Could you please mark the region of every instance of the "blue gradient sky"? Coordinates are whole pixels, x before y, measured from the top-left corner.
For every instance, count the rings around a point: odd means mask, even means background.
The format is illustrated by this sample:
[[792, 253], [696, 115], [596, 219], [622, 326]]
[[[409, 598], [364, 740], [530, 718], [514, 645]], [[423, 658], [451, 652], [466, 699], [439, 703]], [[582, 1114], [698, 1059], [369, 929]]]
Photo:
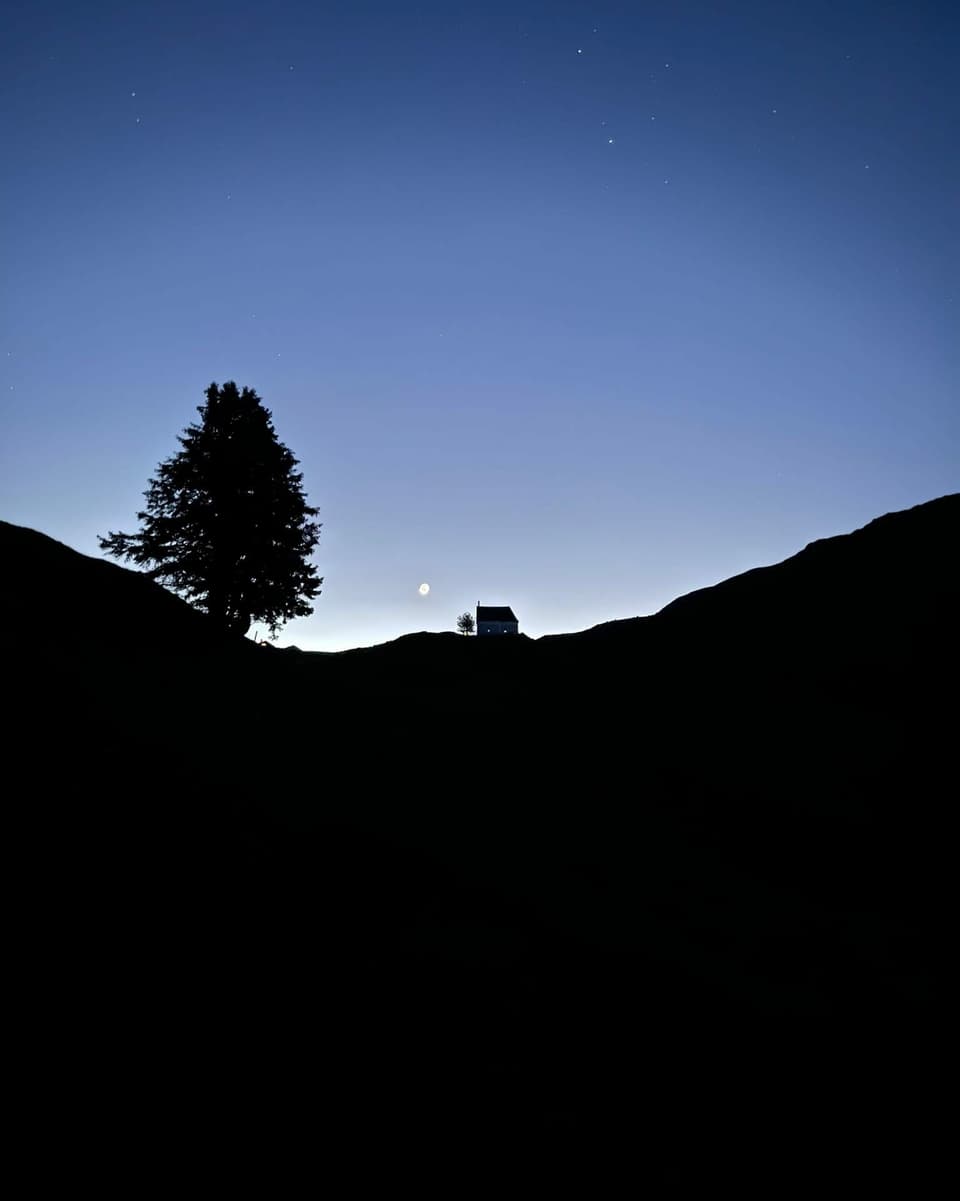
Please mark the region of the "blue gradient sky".
[[326, 581], [312, 618], [289, 624], [280, 641], [322, 650], [380, 641], [414, 629], [448, 629], [474, 602], [511, 604], [533, 636], [655, 610], [679, 594], [792, 553], [808, 542], [958, 488], [960, 456], [957, 319], [960, 5], [922, 2], [656, 3], [209, 3], [14, 3], [4, 5], [0, 41], [3, 122], [0, 515], [98, 555], [96, 534], [135, 527], [144, 487], [215, 379], [256, 387], [305, 472], [305, 487], [324, 524], [316, 560]]

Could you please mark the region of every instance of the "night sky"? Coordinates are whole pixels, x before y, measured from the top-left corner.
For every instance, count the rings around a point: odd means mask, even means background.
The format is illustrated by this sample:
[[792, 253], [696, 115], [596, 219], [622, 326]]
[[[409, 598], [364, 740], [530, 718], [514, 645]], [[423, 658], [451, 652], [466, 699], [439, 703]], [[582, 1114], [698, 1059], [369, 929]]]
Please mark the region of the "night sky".
[[[312, 618], [291, 623], [279, 641], [322, 650], [376, 642], [416, 629], [454, 629], [456, 616], [476, 603], [512, 605], [531, 636], [654, 611], [679, 594], [791, 554], [809, 542], [959, 488], [957, 264], [960, 257], [960, 4], [919, 0], [611, 3], [308, 2], [6, 3], [0, 20], [3, 182], [0, 192], [0, 357], [3, 406], [0, 515], [99, 556], [96, 534], [135, 528], [144, 488], [215, 380], [256, 388], [304, 473], [307, 494], [324, 524], [315, 560], [326, 581]], [[54, 638], [70, 632], [68, 596], [61, 629], [24, 632]]]

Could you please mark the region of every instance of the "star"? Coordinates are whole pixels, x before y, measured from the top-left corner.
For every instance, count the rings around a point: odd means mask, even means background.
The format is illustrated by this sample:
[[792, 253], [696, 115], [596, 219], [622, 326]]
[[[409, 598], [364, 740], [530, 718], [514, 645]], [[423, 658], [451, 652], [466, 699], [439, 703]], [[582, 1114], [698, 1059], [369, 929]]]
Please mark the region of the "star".
[[608, 138], [608, 145], [610, 145], [614, 144], [614, 138], [610, 137], [612, 138]]

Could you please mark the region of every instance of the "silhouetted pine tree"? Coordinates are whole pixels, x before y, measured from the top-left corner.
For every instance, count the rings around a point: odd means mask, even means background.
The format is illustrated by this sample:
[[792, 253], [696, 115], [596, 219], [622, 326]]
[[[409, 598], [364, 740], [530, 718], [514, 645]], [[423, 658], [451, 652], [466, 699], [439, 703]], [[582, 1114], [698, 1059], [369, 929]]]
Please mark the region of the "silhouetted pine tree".
[[239, 390], [232, 380], [219, 388], [215, 382], [206, 389], [206, 404], [197, 407], [202, 419], [177, 437], [183, 450], [160, 465], [146, 492], [146, 509], [136, 514], [143, 527], [137, 534], [112, 533], [98, 539], [102, 550], [149, 568], [148, 574], [209, 614], [224, 631], [245, 634], [252, 621], [263, 621], [274, 635], [284, 622], [313, 612], [308, 602], [316, 597], [323, 581], [308, 560], [319, 537], [320, 523], [311, 520], [319, 511], [306, 504], [296, 458], [278, 439], [270, 415], [253, 389]]

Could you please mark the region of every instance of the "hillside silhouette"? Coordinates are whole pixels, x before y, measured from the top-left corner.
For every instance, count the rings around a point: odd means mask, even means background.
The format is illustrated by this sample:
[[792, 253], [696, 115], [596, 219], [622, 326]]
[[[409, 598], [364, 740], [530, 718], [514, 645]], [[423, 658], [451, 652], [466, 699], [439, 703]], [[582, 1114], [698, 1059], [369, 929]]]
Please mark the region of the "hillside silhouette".
[[[955, 734], [958, 651], [960, 495], [949, 495], [809, 546], [791, 558], [682, 597], [656, 614], [539, 640], [416, 633], [381, 646], [336, 654], [270, 651], [216, 634], [204, 617], [139, 575], [78, 554], [38, 533], [0, 522], [0, 552], [8, 583], [1, 597], [13, 707], [10, 744], [20, 758], [33, 904], [23, 953], [87, 983], [74, 1017], [106, 1046], [153, 1030], [148, 1057], [204, 1043], [206, 1055], [237, 1048], [248, 1075], [287, 1055], [338, 1084], [331, 1111], [389, 1116], [412, 1104], [411, 1079], [434, 1099], [413, 1106], [436, 1124], [482, 1111], [510, 1131], [626, 1121], [618, 1080], [636, 1072], [670, 1090], [681, 1062], [739, 1023], [855, 1022], [860, 1030], [917, 1022], [943, 1003]], [[120, 987], [129, 1001], [121, 1013], [105, 1000]]]
[[20, 631], [39, 647], [41, 640], [76, 650], [87, 650], [110, 656], [173, 649], [203, 651], [217, 644], [205, 616], [172, 593], [152, 582], [146, 574], [78, 553], [42, 533], [0, 521], [0, 546], [7, 582], [2, 604], [4, 628]]

